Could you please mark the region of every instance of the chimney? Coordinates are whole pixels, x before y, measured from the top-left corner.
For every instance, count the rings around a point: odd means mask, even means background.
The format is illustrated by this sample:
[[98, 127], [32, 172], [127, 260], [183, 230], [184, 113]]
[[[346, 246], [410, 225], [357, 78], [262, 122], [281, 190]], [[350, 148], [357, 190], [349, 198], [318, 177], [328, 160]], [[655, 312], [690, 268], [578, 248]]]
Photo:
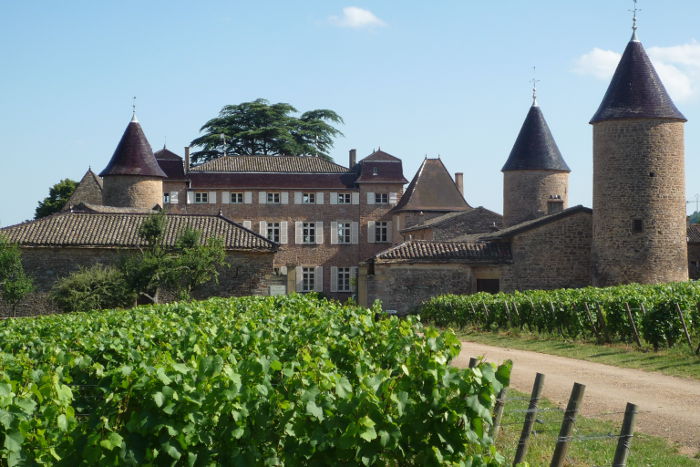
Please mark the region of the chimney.
[[349, 154], [349, 168], [355, 167], [353, 166], [356, 165], [356, 149], [350, 149]]
[[464, 197], [463, 178], [463, 173], [459, 172], [455, 173], [455, 183], [460, 194]]
[[185, 173], [188, 173], [190, 168], [190, 148], [191, 147], [187, 146], [184, 149], [185, 158], [184, 159], [184, 169]]

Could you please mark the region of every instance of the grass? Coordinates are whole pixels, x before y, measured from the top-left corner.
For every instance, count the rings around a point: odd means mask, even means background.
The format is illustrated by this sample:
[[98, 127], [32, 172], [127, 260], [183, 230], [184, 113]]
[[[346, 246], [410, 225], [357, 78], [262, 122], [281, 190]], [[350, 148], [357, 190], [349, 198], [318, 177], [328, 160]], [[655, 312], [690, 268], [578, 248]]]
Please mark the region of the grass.
[[[541, 399], [539, 406], [543, 411], [537, 415], [537, 422], [530, 440], [528, 452], [525, 461], [532, 466], [549, 465], [556, 443], [564, 411], [545, 399]], [[700, 460], [687, 457], [679, 453], [677, 448], [671, 446], [664, 439], [643, 434], [636, 433], [631, 443], [631, 450], [627, 466], [700, 466]], [[497, 444], [498, 451], [505, 456], [507, 463], [512, 463], [517, 447], [525, 415], [522, 411], [527, 409], [529, 395], [509, 389], [507, 395], [501, 430], [498, 435]], [[612, 464], [617, 443], [617, 438], [609, 437], [600, 439], [580, 440], [572, 441], [569, 447], [566, 466], [599, 466]], [[618, 436], [623, 417], [621, 413], [613, 415], [615, 421], [609, 421], [577, 416], [573, 439], [580, 437], [602, 435]]]
[[543, 336], [517, 331], [488, 332], [465, 329], [456, 332], [458, 336], [464, 340], [502, 347], [533, 351], [612, 365], [614, 366], [659, 372], [668, 375], [696, 379], [700, 379], [700, 357], [696, 356], [686, 345], [678, 345], [672, 349], [661, 350], [657, 352], [649, 350], [638, 350], [634, 345], [616, 344], [599, 345], [591, 342], [564, 340], [558, 337]]

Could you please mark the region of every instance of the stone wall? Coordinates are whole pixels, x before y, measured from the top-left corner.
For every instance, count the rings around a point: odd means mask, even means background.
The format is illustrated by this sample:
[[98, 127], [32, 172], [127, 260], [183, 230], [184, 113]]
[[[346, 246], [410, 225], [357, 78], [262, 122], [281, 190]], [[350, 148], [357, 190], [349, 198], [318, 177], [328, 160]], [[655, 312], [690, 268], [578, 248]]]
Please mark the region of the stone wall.
[[[96, 248], [22, 248], [22, 259], [26, 273], [34, 279], [36, 291], [19, 305], [17, 311], [18, 316], [27, 315], [47, 314], [56, 312], [47, 295], [56, 281], [83, 267], [88, 267], [95, 264], [116, 265], [124, 255], [134, 254], [134, 250], [127, 250]], [[211, 283], [204, 286], [193, 294], [195, 298], [205, 298], [211, 296], [239, 296], [255, 294], [266, 295], [268, 291], [268, 284], [272, 275], [273, 253], [261, 253], [229, 251], [226, 259], [230, 266], [220, 271], [219, 284]], [[0, 316], [9, 315], [9, 310], [0, 304]]]
[[156, 205], [163, 205], [163, 179], [158, 177], [153, 177], [129, 175], [113, 175], [103, 177], [103, 205], [108, 206], [123, 207], [152, 208]]
[[590, 261], [591, 241], [591, 214], [587, 212], [579, 212], [521, 233], [514, 236], [511, 241], [512, 264], [503, 268], [502, 290], [509, 292], [516, 290], [538, 289], [573, 288], [591, 285], [591, 265]]
[[559, 197], [563, 203], [562, 208], [566, 209], [568, 205], [568, 172], [560, 172], [533, 170], [520, 170], [518, 171], [508, 171], [504, 172], [503, 222], [506, 227], [528, 220], [543, 216], [549, 213], [548, 208], [548, 202], [551, 197]]
[[656, 283], [688, 280], [688, 264], [686, 232], [683, 122], [655, 119], [603, 121], [593, 126], [594, 146], [593, 225], [593, 284], [603, 286], [630, 283]]

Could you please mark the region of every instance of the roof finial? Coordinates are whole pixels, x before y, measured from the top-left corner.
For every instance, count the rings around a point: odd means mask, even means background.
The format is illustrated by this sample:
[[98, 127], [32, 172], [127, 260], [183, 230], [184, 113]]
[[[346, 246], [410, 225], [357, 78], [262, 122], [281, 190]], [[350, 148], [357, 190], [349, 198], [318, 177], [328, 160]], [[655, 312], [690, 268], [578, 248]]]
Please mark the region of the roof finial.
[[637, 1], [639, 0], [633, 0], [634, 4], [634, 8], [628, 11], [633, 12], [633, 23], [632, 28], [633, 32], [632, 36], [631, 41], [638, 41], [637, 34], [636, 35], [637, 27], [637, 12], [642, 11], [641, 9], [637, 8]]
[[533, 84], [532, 91], [532, 106], [538, 106], [537, 99], [537, 93], [536, 86], [539, 81], [535, 77], [536, 68], [537, 67], [533, 66], [533, 79], [531, 80], [532, 86]]
[[136, 107], [136, 96], [134, 96], [132, 100], [132, 117], [131, 122], [135, 122], [138, 123], [138, 119], [137, 119], [135, 111]]

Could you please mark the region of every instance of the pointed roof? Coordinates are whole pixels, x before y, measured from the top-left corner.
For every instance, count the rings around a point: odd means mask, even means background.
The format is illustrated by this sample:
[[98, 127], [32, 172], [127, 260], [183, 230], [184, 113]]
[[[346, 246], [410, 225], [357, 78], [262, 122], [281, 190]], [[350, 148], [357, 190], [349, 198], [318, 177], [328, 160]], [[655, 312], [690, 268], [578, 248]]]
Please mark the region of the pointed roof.
[[387, 153], [378, 148], [372, 153], [358, 162], [351, 170], [355, 171], [358, 175], [354, 183], [377, 183], [381, 184], [388, 183], [399, 183], [404, 184], [409, 181], [404, 178], [401, 159]]
[[64, 206], [63, 210], [69, 209], [82, 203], [98, 204], [98, 205], [102, 203], [102, 180], [89, 168], [82, 178], [71, 196]]
[[592, 124], [608, 120], [638, 118], [659, 118], [686, 121], [686, 119], [675, 106], [663, 85], [641, 43], [634, 37], [627, 45], [600, 106], [590, 122]]
[[100, 176], [125, 175], [136, 175], [158, 177], [167, 177], [158, 164], [154, 156], [150, 145], [145, 136], [140, 124], [134, 115], [127, 127], [110, 161], [107, 166], [100, 174]]
[[426, 158], [423, 162], [398, 203], [393, 209], [392, 212], [407, 211], [463, 211], [471, 209], [461, 194], [444, 165], [440, 159], [430, 159]]
[[182, 161], [182, 157], [173, 152], [168, 149], [164, 146], [162, 149], [155, 152], [154, 155], [156, 159], [161, 160], [173, 160]]
[[539, 106], [534, 102], [527, 115], [508, 158], [501, 171], [528, 170], [546, 170], [571, 172], [559, 150]]
[[389, 162], [400, 162], [400, 159], [383, 151], [379, 148], [372, 153], [361, 160], [362, 161], [373, 161], [378, 162], [376, 161]]

